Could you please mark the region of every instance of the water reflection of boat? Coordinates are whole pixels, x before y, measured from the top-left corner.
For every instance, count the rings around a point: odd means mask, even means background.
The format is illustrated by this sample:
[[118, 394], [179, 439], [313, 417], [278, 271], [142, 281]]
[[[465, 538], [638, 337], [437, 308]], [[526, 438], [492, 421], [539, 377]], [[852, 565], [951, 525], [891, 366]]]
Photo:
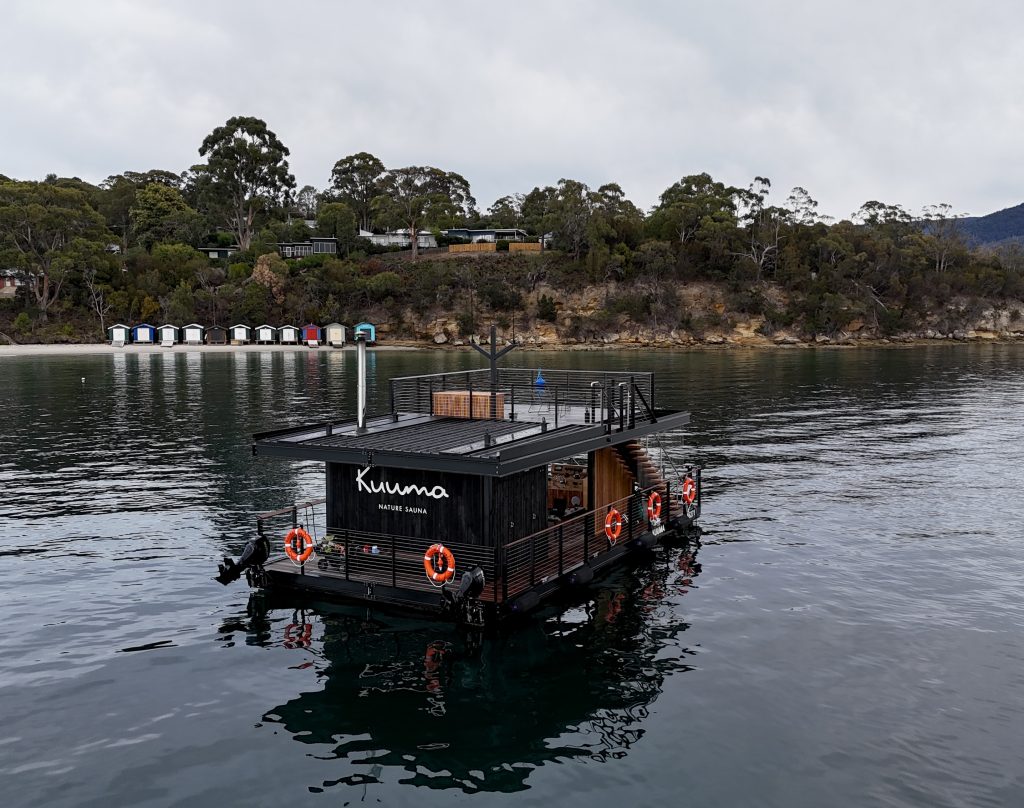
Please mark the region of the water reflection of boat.
[[[315, 758], [338, 761], [338, 778], [307, 784], [314, 788], [388, 781], [468, 791], [515, 791], [527, 788], [531, 769], [560, 760], [584, 757], [598, 762], [623, 756], [642, 737], [649, 707], [661, 693], [666, 676], [692, 668], [692, 654], [678, 638], [689, 625], [665, 605], [674, 592], [685, 591], [699, 571], [694, 544], [632, 569], [617, 572], [608, 583], [574, 605], [542, 610], [534, 619], [484, 634], [443, 623], [369, 615], [364, 609], [322, 605], [295, 614], [283, 633], [278, 625], [272, 641], [302, 649], [301, 637], [310, 637], [309, 650], [295, 655], [315, 667], [323, 689], [299, 694], [265, 711], [262, 722], [275, 731], [286, 730], [296, 741], [317, 747]], [[251, 608], [247, 619], [230, 625], [231, 631], [248, 621], [258, 642], [266, 641], [266, 608]], [[397, 778], [385, 775], [390, 768], [400, 771]]]

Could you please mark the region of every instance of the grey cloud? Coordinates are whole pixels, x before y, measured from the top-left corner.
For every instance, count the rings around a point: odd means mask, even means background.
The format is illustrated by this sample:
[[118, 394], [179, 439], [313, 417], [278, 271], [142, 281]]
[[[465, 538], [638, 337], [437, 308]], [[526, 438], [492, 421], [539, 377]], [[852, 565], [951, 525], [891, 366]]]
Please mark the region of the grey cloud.
[[768, 176], [781, 199], [794, 184], [806, 187], [832, 216], [847, 216], [869, 198], [901, 203], [912, 209], [943, 200], [976, 215], [1020, 202], [1024, 175], [1017, 146], [1024, 117], [1019, 86], [1024, 53], [1018, 46], [1024, 14], [1014, 2], [988, 3], [982, 12], [955, 2], [860, 3], [530, 2], [494, 7], [468, 3], [287, 4], [263, 2], [17, 2], [10, 4], [0, 98], [4, 110], [2, 174], [35, 178], [51, 171], [97, 181], [122, 170], [158, 167], [181, 170], [197, 161], [201, 138], [233, 114], [263, 117], [292, 151], [291, 166], [300, 184], [326, 185], [333, 161], [354, 151], [370, 150], [392, 166], [430, 162], [467, 176], [482, 207], [500, 195], [574, 176], [592, 185], [617, 180], [640, 206], [651, 206], [665, 187], [684, 174], [705, 171], [729, 183], [745, 185], [756, 175]]

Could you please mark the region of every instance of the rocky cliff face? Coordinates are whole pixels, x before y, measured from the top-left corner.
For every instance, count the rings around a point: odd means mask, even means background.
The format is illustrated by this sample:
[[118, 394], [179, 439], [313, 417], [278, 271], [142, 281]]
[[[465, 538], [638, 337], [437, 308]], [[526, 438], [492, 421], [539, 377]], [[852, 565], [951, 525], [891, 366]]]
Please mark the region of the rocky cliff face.
[[[680, 285], [676, 290], [677, 309], [663, 313], [661, 324], [656, 313], [638, 322], [627, 314], [610, 314], [605, 302], [616, 293], [615, 287], [590, 287], [578, 293], [566, 293], [541, 283], [526, 298], [526, 311], [536, 312], [542, 295], [554, 300], [555, 316], [552, 322], [518, 312], [477, 311], [476, 328], [466, 333], [453, 312], [433, 312], [422, 316], [406, 310], [402, 322], [380, 327], [380, 331], [389, 337], [427, 346], [453, 346], [486, 341], [490, 325], [496, 324], [500, 340], [508, 342], [515, 336], [516, 342], [537, 348], [734, 346], [753, 347], [808, 345], [850, 345], [917, 341], [1024, 340], [1024, 301], [1002, 301], [996, 304], [957, 300], [930, 316], [921, 328], [887, 335], [867, 317], [854, 318], [831, 333], [808, 333], [798, 328], [781, 326], [762, 315], [752, 315], [729, 310], [723, 287], [705, 283]], [[767, 295], [772, 305], [784, 310], [788, 302], [779, 290], [768, 290]]]

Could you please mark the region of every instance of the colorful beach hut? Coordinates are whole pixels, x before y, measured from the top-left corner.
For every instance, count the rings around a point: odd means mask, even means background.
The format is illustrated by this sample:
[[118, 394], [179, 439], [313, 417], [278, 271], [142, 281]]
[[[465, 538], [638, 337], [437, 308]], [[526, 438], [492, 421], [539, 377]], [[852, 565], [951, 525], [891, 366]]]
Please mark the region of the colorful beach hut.
[[268, 324], [259, 325], [255, 330], [255, 342], [259, 344], [274, 344], [277, 339], [277, 328]]
[[206, 330], [205, 340], [207, 345], [223, 345], [227, 344], [227, 330], [220, 326], [215, 325], [208, 328]]
[[162, 347], [171, 347], [179, 341], [179, 328], [171, 324], [165, 324], [160, 326], [157, 330], [159, 340]]
[[155, 328], [151, 324], [141, 323], [132, 328], [132, 342], [139, 344], [153, 344], [155, 340], [156, 332]]
[[355, 326], [353, 330], [354, 335], [363, 335], [367, 345], [376, 345], [376, 329], [374, 325], [365, 321]]
[[115, 324], [107, 328], [109, 342], [116, 347], [122, 347], [130, 341], [131, 330], [127, 325], [121, 324]]
[[291, 325], [283, 325], [278, 330], [278, 336], [280, 344], [297, 344], [299, 340], [299, 329]]
[[309, 348], [318, 348], [322, 338], [321, 330], [316, 324], [306, 324], [302, 330], [302, 340]]
[[230, 340], [232, 344], [237, 344], [242, 345], [250, 343], [252, 329], [248, 325], [242, 324], [238, 324], [231, 327], [230, 332]]
[[181, 330], [181, 341], [186, 344], [193, 345], [199, 345], [203, 343], [203, 338], [205, 329], [202, 325], [195, 323], [184, 326]]
[[332, 347], [339, 348], [344, 346], [346, 342], [346, 330], [345, 326], [339, 323], [330, 323], [323, 328], [325, 343]]

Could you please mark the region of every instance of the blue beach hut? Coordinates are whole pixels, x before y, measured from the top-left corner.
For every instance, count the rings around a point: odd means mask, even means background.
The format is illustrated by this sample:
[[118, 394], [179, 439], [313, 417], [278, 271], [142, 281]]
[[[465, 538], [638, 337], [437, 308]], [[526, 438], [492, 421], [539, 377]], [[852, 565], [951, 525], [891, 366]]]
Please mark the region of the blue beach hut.
[[135, 326], [132, 330], [132, 342], [139, 344], [154, 344], [156, 331], [152, 325], [144, 323]]
[[376, 345], [376, 329], [374, 325], [368, 322], [364, 322], [356, 325], [353, 330], [353, 334], [357, 336], [362, 334], [368, 345]]

